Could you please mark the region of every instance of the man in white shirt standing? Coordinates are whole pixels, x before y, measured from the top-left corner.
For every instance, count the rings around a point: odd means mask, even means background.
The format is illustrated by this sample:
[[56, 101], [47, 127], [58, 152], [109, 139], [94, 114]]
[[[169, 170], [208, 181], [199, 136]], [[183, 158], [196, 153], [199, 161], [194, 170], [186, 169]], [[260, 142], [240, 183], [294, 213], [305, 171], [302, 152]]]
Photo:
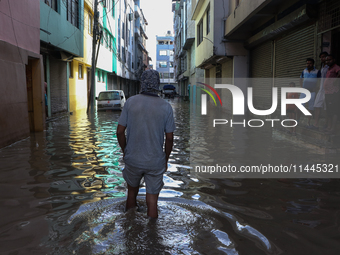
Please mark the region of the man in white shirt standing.
[[[310, 125], [310, 129], [317, 130], [319, 130], [319, 121], [321, 110], [322, 108], [326, 109], [325, 97], [325, 93], [323, 85], [328, 70], [328, 66], [326, 63], [326, 58], [329, 54], [326, 52], [321, 52], [319, 56], [321, 61], [321, 76], [320, 87], [314, 103], [314, 125]], [[327, 123], [327, 118], [326, 116], [326, 122], [324, 123]]]
[[[163, 180], [163, 175], [167, 169], [167, 165], [173, 144], [173, 133], [175, 129], [175, 124], [171, 105], [166, 101], [158, 96], [160, 81], [159, 73], [155, 70], [146, 70], [141, 77], [141, 93], [128, 99], [125, 104], [118, 123], [117, 132], [117, 138], [120, 146], [124, 154], [125, 167], [123, 171], [123, 175], [128, 187], [128, 193], [126, 205], [126, 210], [137, 206], [136, 198], [138, 194], [140, 182], [143, 176], [145, 181], [146, 189], [147, 215], [152, 218], [158, 218], [157, 202], [159, 193], [164, 185]], [[165, 146], [164, 143], [164, 135], [165, 137]]]

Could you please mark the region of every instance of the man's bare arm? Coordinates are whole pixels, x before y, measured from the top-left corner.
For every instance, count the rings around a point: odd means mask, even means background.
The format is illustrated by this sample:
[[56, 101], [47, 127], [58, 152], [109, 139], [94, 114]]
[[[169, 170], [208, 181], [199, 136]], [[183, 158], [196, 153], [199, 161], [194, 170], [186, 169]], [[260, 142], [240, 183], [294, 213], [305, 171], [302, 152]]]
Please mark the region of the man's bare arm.
[[167, 163], [173, 147], [173, 133], [166, 133], [165, 146], [166, 159], [166, 163]]
[[123, 152], [123, 154], [126, 146], [126, 142], [125, 129], [127, 128], [121, 125], [118, 125], [116, 133], [118, 141], [119, 144]]

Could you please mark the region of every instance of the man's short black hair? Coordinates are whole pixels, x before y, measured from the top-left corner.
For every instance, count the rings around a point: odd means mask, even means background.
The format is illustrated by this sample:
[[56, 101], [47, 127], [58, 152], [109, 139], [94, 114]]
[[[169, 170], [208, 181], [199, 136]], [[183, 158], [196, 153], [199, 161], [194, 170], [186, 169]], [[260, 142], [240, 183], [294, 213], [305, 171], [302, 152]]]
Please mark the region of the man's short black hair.
[[307, 57], [306, 62], [311, 61], [313, 64], [313, 66], [315, 62], [313, 58], [308, 58]]
[[332, 59], [336, 59], [335, 56], [336, 55], [330, 54], [329, 53], [327, 57], [332, 57]]
[[324, 55], [327, 57], [329, 55], [328, 52], [324, 51], [325, 52], [321, 52], [319, 55], [320, 58], [323, 54]]

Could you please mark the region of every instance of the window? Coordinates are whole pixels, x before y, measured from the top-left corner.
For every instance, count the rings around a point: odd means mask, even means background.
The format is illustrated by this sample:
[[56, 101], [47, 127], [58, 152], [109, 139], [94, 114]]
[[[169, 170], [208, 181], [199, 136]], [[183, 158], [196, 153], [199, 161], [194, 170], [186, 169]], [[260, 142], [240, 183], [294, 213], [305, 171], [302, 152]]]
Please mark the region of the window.
[[167, 66], [167, 62], [165, 61], [160, 61], [159, 63], [159, 67], [162, 68], [166, 68]]
[[203, 20], [202, 20], [198, 23], [197, 28], [197, 45], [198, 47], [203, 40]]
[[206, 18], [206, 34], [208, 35], [210, 31], [210, 4], [209, 7], [208, 7], [206, 15], [207, 15]]
[[172, 50], [170, 50], [169, 53], [170, 56], [173, 56], [174, 55], [174, 51]]
[[122, 39], [126, 40], [125, 39], [125, 25], [123, 21], [122, 23]]
[[101, 80], [101, 71], [98, 70], [97, 75], [97, 79], [98, 77], [97, 81], [100, 82]]
[[173, 62], [169, 62], [169, 67], [173, 67]]
[[163, 78], [165, 79], [169, 78], [169, 73], [163, 73]]
[[58, 4], [57, 0], [45, 0], [45, 4], [46, 4], [51, 7], [51, 8], [57, 12], [58, 12]]
[[89, 18], [88, 21], [88, 32], [91, 36], [93, 33], [93, 18], [92, 14], [88, 13]]
[[120, 96], [118, 91], [108, 92], [104, 92], [106, 91], [99, 93], [98, 100], [120, 100]]
[[79, 79], [83, 79], [83, 65], [81, 64], [79, 64], [78, 69], [78, 77]]
[[173, 41], [170, 41], [170, 45], [173, 45]]
[[69, 78], [73, 78], [73, 61], [72, 61], [70, 62], [69, 63]]
[[164, 45], [164, 41], [159, 41], [158, 44], [160, 45]]
[[174, 73], [170, 73], [170, 78], [173, 79], [174, 77]]
[[104, 34], [105, 46], [107, 49], [109, 47], [108, 34], [106, 30], [104, 30]]
[[123, 63], [126, 63], [126, 58], [125, 47], [122, 47], [122, 59]]
[[167, 51], [165, 50], [160, 50], [159, 55], [162, 56], [167, 56]]
[[104, 71], [101, 72], [102, 76], [102, 80], [101, 78], [102, 82], [105, 82], [105, 75]]
[[128, 66], [131, 70], [131, 54], [128, 50]]
[[78, 5], [79, 0], [67, 0], [66, 4], [67, 14], [67, 20], [72, 24], [78, 28], [79, 28], [79, 3]]

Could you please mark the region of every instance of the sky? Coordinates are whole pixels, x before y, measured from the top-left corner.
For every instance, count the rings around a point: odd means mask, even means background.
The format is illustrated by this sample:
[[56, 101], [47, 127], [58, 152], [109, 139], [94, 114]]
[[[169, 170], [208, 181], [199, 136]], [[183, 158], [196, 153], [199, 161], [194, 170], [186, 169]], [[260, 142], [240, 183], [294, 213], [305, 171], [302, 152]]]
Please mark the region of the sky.
[[172, 4], [172, 0], [140, 0], [140, 9], [142, 9], [144, 15], [148, 23], [146, 28], [146, 32], [148, 39], [146, 42], [146, 47], [149, 53], [149, 55], [152, 59], [152, 63], [155, 70], [156, 58], [156, 35], [160, 36], [164, 36], [169, 30], [173, 33], [173, 21]]

